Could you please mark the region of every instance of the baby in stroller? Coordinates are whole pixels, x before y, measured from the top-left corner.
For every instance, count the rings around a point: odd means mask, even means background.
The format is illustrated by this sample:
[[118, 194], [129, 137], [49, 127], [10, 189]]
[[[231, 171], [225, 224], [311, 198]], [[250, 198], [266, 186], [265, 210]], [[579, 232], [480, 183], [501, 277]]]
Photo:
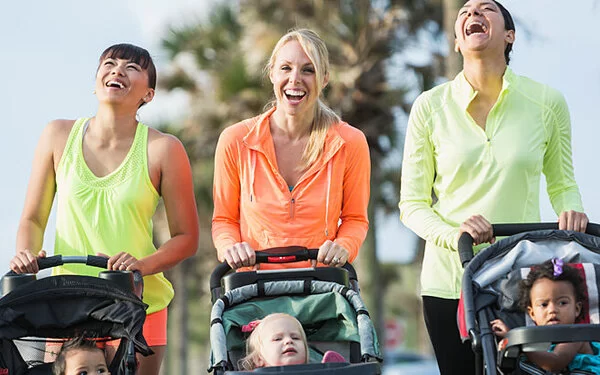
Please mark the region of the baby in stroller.
[[[240, 368], [250, 370], [261, 367], [292, 365], [297, 364], [305, 364], [309, 362], [309, 350], [306, 335], [301, 323], [291, 315], [284, 313], [271, 313], [261, 320], [254, 321], [242, 327], [242, 332], [251, 332], [246, 342], [246, 355], [240, 362]], [[340, 354], [334, 351], [327, 351], [323, 356], [322, 363], [333, 362], [347, 362]]]
[[[106, 368], [112, 375], [134, 375], [137, 371], [136, 354], [147, 355], [152, 353], [143, 336], [142, 329], [145, 320], [147, 305], [141, 301], [141, 276], [129, 271], [100, 271], [98, 277], [75, 275], [59, 275], [37, 279], [35, 274], [16, 274], [11, 271], [2, 278], [3, 295], [0, 299], [0, 374], [23, 375], [50, 375], [56, 358], [49, 354], [57, 351], [72, 339], [82, 336], [93, 339], [96, 343], [115, 349]], [[107, 258], [92, 256], [58, 256], [38, 260], [40, 269], [50, 268], [68, 263], [80, 263], [106, 269]], [[61, 353], [69, 353], [66, 347]]]
[[[331, 267], [269, 270], [229, 273], [230, 267], [226, 262], [214, 269], [210, 283], [213, 302], [210, 337], [211, 347], [211, 366], [209, 370], [217, 374], [280, 372], [291, 374], [309, 373], [314, 374], [376, 375], [382, 373], [378, 361], [381, 357], [376, 336], [366, 308], [358, 293], [356, 275], [351, 265], [347, 264], [342, 268]], [[301, 349], [302, 345], [295, 345], [294, 365], [255, 359], [256, 346], [247, 331], [249, 325], [258, 330], [259, 336], [264, 342], [263, 328], [273, 333], [266, 323], [283, 316], [288, 316], [290, 339], [292, 330], [297, 341], [302, 342], [304, 332], [308, 340], [307, 350]], [[286, 248], [278, 248], [276, 255], [270, 250], [264, 250], [257, 254], [257, 263], [314, 259], [317, 254], [316, 250], [296, 250], [288, 254]], [[264, 319], [257, 326], [255, 319]]]
[[104, 350], [99, 347], [96, 342], [83, 336], [80, 336], [65, 343], [52, 366], [53, 375], [79, 375], [83, 373], [92, 373], [110, 375], [107, 364]]
[[[475, 374], [549, 374], [547, 370], [521, 359], [546, 357], [539, 363], [544, 367], [555, 370], [560, 367], [561, 374], [600, 374], [598, 370], [562, 370], [570, 363], [571, 368], [581, 355], [586, 355], [593, 360], [599, 358], [595, 343], [600, 339], [600, 311], [599, 307], [600, 273], [600, 225], [588, 223], [587, 233], [558, 230], [556, 223], [529, 223], [525, 224], [494, 224], [495, 236], [507, 236], [473, 256], [471, 239], [467, 238], [459, 249], [465, 268], [463, 277], [461, 301], [458, 312], [458, 323], [463, 341], [470, 341], [476, 357]], [[564, 287], [564, 294], [570, 296], [571, 304], [568, 315], [560, 309], [565, 308], [561, 298], [557, 301], [560, 306], [558, 318], [555, 311], [548, 319], [539, 313], [543, 310], [550, 310], [547, 305], [553, 305], [550, 297], [556, 298], [557, 286]], [[558, 353], [568, 354], [560, 357], [562, 362], [547, 366], [547, 359]], [[576, 278], [572, 277], [571, 269], [576, 269], [583, 281], [579, 285]], [[499, 333], [505, 336], [498, 344], [494, 337]], [[578, 293], [585, 290], [585, 298]], [[554, 354], [542, 353], [553, 350]]]
[[308, 346], [305, 332], [300, 322], [291, 315], [283, 313], [273, 313], [260, 320], [251, 322], [247, 325], [242, 327], [242, 331], [252, 332], [246, 342], [246, 351], [247, 355], [240, 360], [240, 367], [246, 370], [251, 370], [261, 367], [290, 365], [307, 363], [309, 359], [308, 354]]
[[[582, 320], [584, 313], [584, 304], [587, 294], [584, 282], [576, 268], [565, 264], [560, 258], [554, 258], [534, 267], [520, 284], [520, 306], [529, 316], [536, 325], [573, 324]], [[596, 374], [600, 373], [600, 342], [565, 342], [553, 345], [550, 351], [539, 351], [527, 352], [526, 356], [528, 360], [542, 369], [552, 372], [559, 372], [568, 367], [568, 371], [581, 370], [589, 371]], [[494, 332], [498, 337], [504, 338], [510, 329], [501, 319], [495, 319], [490, 323]]]

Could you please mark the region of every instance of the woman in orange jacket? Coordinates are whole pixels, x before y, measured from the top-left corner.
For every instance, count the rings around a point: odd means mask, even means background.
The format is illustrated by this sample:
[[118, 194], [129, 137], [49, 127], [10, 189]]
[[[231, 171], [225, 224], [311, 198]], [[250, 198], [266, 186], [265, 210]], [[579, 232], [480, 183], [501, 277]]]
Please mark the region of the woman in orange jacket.
[[[256, 264], [255, 252], [266, 248], [296, 245], [319, 249], [317, 261], [326, 265], [339, 267], [355, 259], [368, 230], [367, 207], [369, 199], [370, 177], [370, 161], [368, 145], [363, 132], [342, 121], [319, 97], [329, 78], [328, 53], [325, 44], [315, 32], [304, 28], [287, 33], [276, 44], [267, 66], [268, 73], [275, 95], [274, 105], [267, 112], [224, 129], [218, 142], [215, 158], [215, 172], [213, 192], [214, 210], [212, 225], [212, 236], [220, 261], [226, 261], [233, 269]], [[299, 262], [287, 267], [307, 267], [309, 263]]]

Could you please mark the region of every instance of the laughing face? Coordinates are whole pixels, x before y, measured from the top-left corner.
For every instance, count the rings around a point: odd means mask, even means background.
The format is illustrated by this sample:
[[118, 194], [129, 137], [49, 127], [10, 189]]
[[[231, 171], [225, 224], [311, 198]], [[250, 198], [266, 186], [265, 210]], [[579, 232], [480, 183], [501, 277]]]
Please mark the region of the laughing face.
[[320, 85], [317, 84], [318, 74], [317, 69], [301, 45], [297, 40], [290, 40], [281, 46], [276, 55], [270, 70], [269, 76], [272, 83], [277, 103], [277, 107], [282, 109], [289, 115], [294, 115], [314, 112], [315, 106], [320, 93], [321, 88], [325, 86], [327, 82], [327, 76], [324, 77], [324, 82]]
[[572, 283], [568, 281], [554, 281], [547, 278], [539, 278], [532, 286], [530, 292], [530, 298], [531, 304], [528, 308], [528, 313], [532, 320], [539, 326], [543, 325], [564, 324], [573, 324], [581, 312], [582, 307], [582, 303], [576, 300], [575, 289]]
[[152, 100], [154, 94], [154, 90], [148, 86], [148, 72], [138, 64], [132, 61], [124, 59], [108, 57], [101, 61], [96, 76], [96, 95], [101, 102], [105, 101], [113, 103], [129, 103], [136, 108]]
[[307, 362], [307, 354], [306, 347], [301, 330], [302, 328], [297, 321], [290, 317], [282, 316], [262, 322], [262, 331], [260, 347], [260, 356], [258, 359], [257, 367], [279, 366], [298, 364], [303, 364]]
[[459, 11], [457, 19], [455, 23], [455, 47], [456, 51], [460, 51], [464, 56], [474, 52], [489, 50], [499, 54], [503, 54], [507, 44], [513, 44], [515, 35], [514, 30], [506, 30], [506, 25], [501, 10], [495, 2], [490, 0], [471, 0], [466, 2]]

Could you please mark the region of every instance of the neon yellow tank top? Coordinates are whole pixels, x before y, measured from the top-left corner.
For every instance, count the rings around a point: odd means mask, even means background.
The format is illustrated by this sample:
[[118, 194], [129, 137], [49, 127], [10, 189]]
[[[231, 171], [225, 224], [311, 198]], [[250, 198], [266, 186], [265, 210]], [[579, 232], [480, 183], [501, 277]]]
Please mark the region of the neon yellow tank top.
[[[54, 253], [65, 255], [94, 255], [99, 252], [109, 255], [113, 255], [121, 251], [127, 252], [139, 259], [155, 252], [152, 218], [160, 196], [152, 184], [149, 176], [147, 154], [148, 127], [138, 122], [134, 141], [126, 157], [118, 168], [104, 177], [96, 177], [88, 167], [83, 157], [82, 146], [83, 137], [89, 118], [83, 118], [76, 121], [71, 131], [57, 169], [56, 179], [57, 189], [57, 220]], [[173, 298], [174, 292], [171, 284], [161, 273], [144, 277], [144, 290], [143, 301], [149, 305], [148, 314], [164, 309]], [[77, 264], [72, 264], [55, 268], [55, 274], [79, 274], [96, 276], [101, 269]]]

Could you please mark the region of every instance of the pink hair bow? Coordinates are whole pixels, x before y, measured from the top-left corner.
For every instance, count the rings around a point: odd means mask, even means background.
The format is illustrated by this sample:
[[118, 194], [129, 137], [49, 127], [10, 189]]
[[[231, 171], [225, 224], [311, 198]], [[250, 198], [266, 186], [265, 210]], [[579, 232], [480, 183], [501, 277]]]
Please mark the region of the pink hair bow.
[[242, 325], [241, 330], [243, 333], [247, 333], [251, 332], [260, 324], [261, 320], [254, 320], [245, 325]]

